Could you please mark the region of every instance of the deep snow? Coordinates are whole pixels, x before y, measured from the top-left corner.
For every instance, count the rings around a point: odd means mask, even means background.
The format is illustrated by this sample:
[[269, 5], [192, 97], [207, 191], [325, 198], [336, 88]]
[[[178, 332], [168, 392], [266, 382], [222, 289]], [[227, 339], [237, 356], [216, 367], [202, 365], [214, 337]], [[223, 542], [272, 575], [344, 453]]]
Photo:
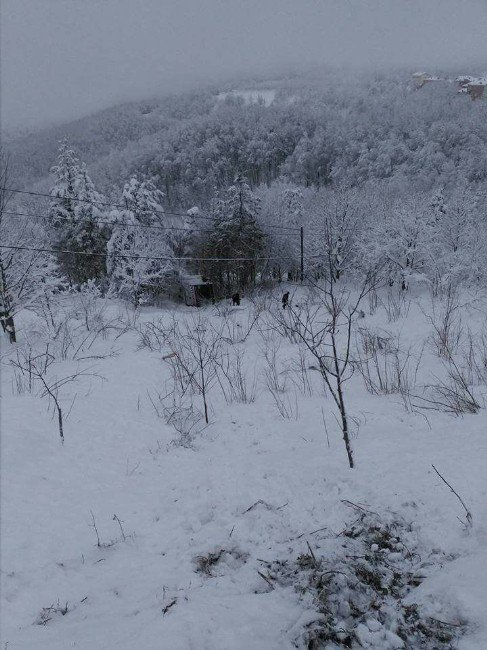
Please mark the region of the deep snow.
[[[261, 337], [255, 328], [244, 345], [247, 367], [255, 372], [257, 386], [255, 403], [227, 405], [217, 385], [210, 391], [211, 424], [195, 437], [192, 449], [171, 444], [177, 433], [157, 415], [147, 395], [162, 391], [171, 371], [159, 351], [138, 348], [140, 337], [134, 329], [97, 340], [89, 354], [116, 348], [117, 355], [86, 362], [100, 377], [87, 377], [65, 388], [62, 397], [66, 410], [77, 395], [65, 427], [65, 442], [62, 446], [45, 398], [15, 389], [13, 368], [8, 364], [15, 351], [1, 338], [1, 528], [2, 650], [191, 650], [281, 650], [294, 648], [315, 613], [310, 597], [301, 598], [291, 586], [271, 589], [258, 573], [264, 561], [292, 558], [306, 551], [307, 542], [319, 549], [336, 547], [338, 534], [355, 514], [343, 500], [363, 504], [378, 513], [394, 511], [413, 523], [424, 549], [438, 548], [453, 558], [427, 578], [414, 595], [432, 611], [469, 624], [458, 646], [462, 650], [485, 650], [487, 643], [487, 412], [457, 417], [431, 411], [426, 416], [406, 412], [398, 396], [370, 396], [357, 372], [346, 388], [350, 414], [360, 423], [353, 444], [357, 467], [350, 471], [330, 398], [324, 397], [318, 374], [311, 372], [315, 395], [305, 397], [288, 381], [288, 395], [299, 400], [297, 417], [281, 418], [262, 379]], [[401, 332], [401, 344], [420, 346], [432, 331], [426, 316], [428, 298], [421, 297], [421, 310], [413, 299], [408, 315], [388, 324], [383, 307], [362, 320], [368, 325]], [[182, 307], [163, 310], [143, 309], [138, 319], [138, 327], [155, 319], [190, 318], [194, 310]], [[465, 515], [459, 502], [432, 470], [433, 462], [470, 506], [474, 525], [468, 533], [457, 518]], [[197, 571], [197, 557], [226, 549], [210, 576]], [[52, 612], [46, 625], [35, 624], [43, 608], [58, 605], [68, 604], [67, 615]], [[33, 315], [22, 315], [18, 345], [33, 335]], [[480, 325], [485, 313], [485, 306], [461, 312], [471, 327]], [[229, 316], [244, 329], [251, 306], [247, 300]], [[285, 363], [296, 354], [296, 347], [283, 338], [278, 353]], [[428, 348], [423, 357], [424, 372], [436, 372], [435, 358]], [[73, 371], [75, 361], [59, 361], [59, 375]], [[215, 324], [222, 319], [213, 306], [202, 310]], [[91, 512], [95, 519], [103, 547], [97, 547]], [[107, 308], [112, 317], [124, 311], [114, 303]], [[322, 419], [322, 407], [327, 421], [329, 447]], [[124, 542], [115, 515], [123, 522]]]

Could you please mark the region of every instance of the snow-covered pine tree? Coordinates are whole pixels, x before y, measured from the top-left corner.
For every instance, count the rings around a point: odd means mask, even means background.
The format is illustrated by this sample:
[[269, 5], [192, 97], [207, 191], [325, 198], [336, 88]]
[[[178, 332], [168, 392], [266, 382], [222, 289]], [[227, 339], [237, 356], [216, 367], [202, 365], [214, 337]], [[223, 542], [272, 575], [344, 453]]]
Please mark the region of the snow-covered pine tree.
[[170, 245], [175, 257], [190, 257], [193, 252], [193, 249], [197, 249], [197, 233], [200, 230], [197, 225], [197, 220], [199, 213], [199, 208], [195, 206], [187, 210], [181, 226], [178, 230], [172, 230], [168, 238]]
[[397, 282], [402, 290], [407, 290], [412, 279], [425, 282], [427, 278], [425, 271], [425, 252], [430, 240], [430, 210], [427, 199], [424, 195], [419, 194], [415, 196], [403, 197], [398, 199], [387, 213], [383, 229], [379, 230], [377, 234], [388, 263], [389, 284]]
[[163, 225], [164, 221], [164, 210], [162, 206], [164, 195], [162, 191], [158, 190], [154, 183], [151, 179], [146, 179], [139, 181], [134, 175], [129, 181], [125, 183], [122, 194], [123, 202], [128, 210], [132, 212], [140, 224], [147, 225]]
[[172, 292], [178, 273], [176, 268], [167, 230], [164, 230], [164, 213], [161, 201], [163, 196], [150, 180], [140, 181], [132, 177], [124, 186], [122, 196], [127, 208], [123, 210], [115, 210], [109, 215], [113, 225], [112, 234], [107, 244], [107, 271], [109, 279], [109, 292], [113, 295], [129, 300], [136, 306], [142, 303], [152, 302], [158, 297]]
[[300, 276], [300, 237], [299, 228], [304, 224], [304, 197], [301, 189], [285, 183], [277, 183], [269, 188], [261, 188], [258, 193], [262, 198], [262, 208], [259, 214], [259, 224], [266, 237], [266, 248], [272, 261], [269, 270], [271, 277], [279, 281], [286, 279], [298, 280]]
[[427, 262], [427, 270], [435, 293], [449, 290], [452, 287], [456, 287], [465, 282], [477, 282], [483, 274], [478, 272], [483, 265], [484, 255], [482, 251], [482, 228], [478, 227], [482, 221], [478, 219], [482, 199], [473, 188], [461, 181], [446, 192], [442, 189], [435, 191], [431, 204], [434, 212], [429, 224], [429, 240], [425, 248], [425, 258]]
[[265, 236], [256, 221], [260, 208], [260, 201], [252, 192], [242, 176], [238, 176], [233, 185], [229, 187], [221, 198], [214, 202], [213, 209], [214, 223], [203, 245], [203, 257], [208, 258], [222, 258], [218, 261], [211, 259], [202, 263], [201, 267], [205, 276], [209, 277], [217, 287], [219, 291], [228, 294], [235, 290], [241, 290], [255, 283], [256, 277], [259, 267], [258, 258], [262, 257], [265, 247]]
[[355, 188], [343, 187], [325, 189], [310, 208], [310, 214], [307, 226], [309, 231], [307, 245], [308, 267], [310, 272], [316, 279], [329, 276], [335, 281], [339, 281], [345, 274], [349, 277], [356, 271], [363, 272], [363, 266], [358, 258], [359, 242], [362, 236], [364, 228], [364, 218], [365, 207], [363, 203], [364, 197]]
[[[51, 202], [49, 212], [49, 220], [51, 243], [57, 252], [56, 257], [62, 274], [74, 285], [79, 285], [91, 279], [101, 280], [105, 275], [105, 261], [104, 256], [107, 239], [107, 228], [99, 222], [104, 216], [101, 209], [102, 198], [96, 190], [84, 164], [81, 164], [73, 149], [64, 139], [60, 145], [57, 163], [51, 170], [55, 177], [55, 182], [51, 192]], [[79, 251], [80, 254], [69, 253], [65, 251]]]
[[285, 245], [283, 245], [282, 238], [277, 250], [285, 250], [285, 254], [293, 260], [287, 260], [288, 279], [298, 280], [300, 273], [299, 257], [300, 253], [298, 241], [298, 230], [303, 224], [304, 205], [303, 204], [304, 197], [302, 191], [296, 188], [287, 188], [284, 192], [285, 216], [284, 224], [289, 228], [294, 228], [293, 232], [288, 231]]

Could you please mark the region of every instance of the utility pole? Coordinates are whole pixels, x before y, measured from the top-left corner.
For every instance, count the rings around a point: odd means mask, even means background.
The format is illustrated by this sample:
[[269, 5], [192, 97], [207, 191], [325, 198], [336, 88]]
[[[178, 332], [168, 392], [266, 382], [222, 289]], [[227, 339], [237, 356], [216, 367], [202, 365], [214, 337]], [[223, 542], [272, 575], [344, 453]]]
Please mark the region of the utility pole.
[[304, 229], [302, 225], [300, 228], [300, 278], [301, 284], [303, 283], [304, 279]]

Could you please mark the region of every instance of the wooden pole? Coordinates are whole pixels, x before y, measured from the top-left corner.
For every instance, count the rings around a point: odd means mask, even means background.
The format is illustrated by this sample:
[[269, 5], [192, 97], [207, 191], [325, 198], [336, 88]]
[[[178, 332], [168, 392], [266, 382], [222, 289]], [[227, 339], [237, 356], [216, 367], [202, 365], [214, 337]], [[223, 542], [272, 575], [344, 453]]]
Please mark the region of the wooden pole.
[[304, 229], [302, 225], [300, 228], [300, 280], [302, 284], [304, 280]]

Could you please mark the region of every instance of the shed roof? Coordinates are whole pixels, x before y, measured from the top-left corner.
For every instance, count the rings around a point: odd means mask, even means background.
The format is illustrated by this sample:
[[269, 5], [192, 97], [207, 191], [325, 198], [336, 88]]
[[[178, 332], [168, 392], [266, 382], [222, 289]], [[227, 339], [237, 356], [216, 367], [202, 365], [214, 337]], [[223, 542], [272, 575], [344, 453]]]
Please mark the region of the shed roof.
[[212, 283], [207, 280], [204, 280], [201, 275], [187, 275], [184, 279], [186, 283], [190, 286], [208, 285]]

